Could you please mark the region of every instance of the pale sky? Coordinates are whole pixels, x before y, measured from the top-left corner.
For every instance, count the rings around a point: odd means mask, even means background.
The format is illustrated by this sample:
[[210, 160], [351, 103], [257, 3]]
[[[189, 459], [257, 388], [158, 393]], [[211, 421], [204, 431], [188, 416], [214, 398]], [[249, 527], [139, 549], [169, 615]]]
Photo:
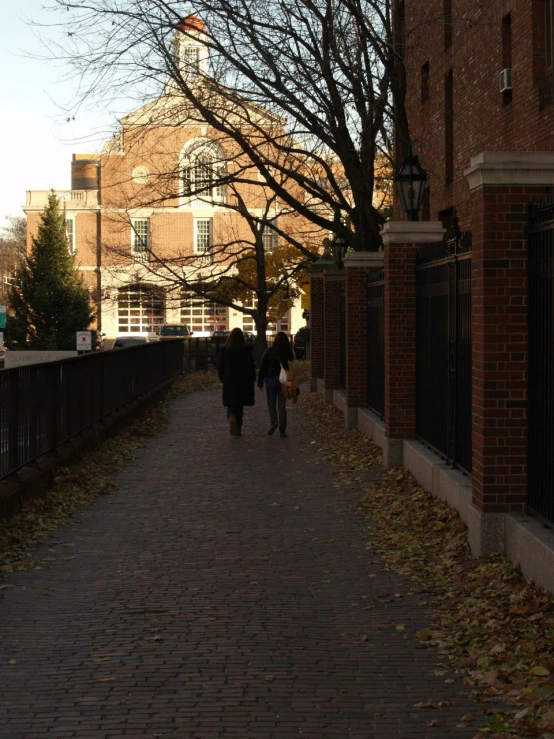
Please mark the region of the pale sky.
[[[0, 129], [2, 145], [0, 188], [0, 228], [7, 224], [5, 218], [9, 215], [24, 215], [21, 208], [25, 201], [26, 190], [70, 189], [70, 158], [73, 152], [88, 153], [98, 151], [102, 143], [115, 128], [115, 120], [100, 111], [82, 111], [74, 121], [66, 122], [63, 112], [63, 105], [72, 100], [75, 93], [75, 83], [66, 79], [71, 70], [60, 65], [31, 58], [25, 55], [45, 55], [44, 50], [37, 36], [37, 30], [30, 26], [28, 19], [50, 23], [54, 20], [52, 15], [40, 10], [44, 0], [3, 0], [0, 28]], [[56, 31], [47, 31], [49, 36], [56, 36]]]

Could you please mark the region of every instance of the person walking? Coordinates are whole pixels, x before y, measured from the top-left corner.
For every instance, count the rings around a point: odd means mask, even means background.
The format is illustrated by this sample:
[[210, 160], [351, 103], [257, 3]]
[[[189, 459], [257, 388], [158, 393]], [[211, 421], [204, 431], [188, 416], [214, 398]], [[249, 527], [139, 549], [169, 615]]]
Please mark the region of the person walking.
[[270, 421], [270, 427], [267, 433], [271, 436], [279, 426], [281, 438], [286, 438], [287, 417], [286, 408], [286, 399], [279, 378], [281, 367], [288, 371], [289, 363], [294, 357], [288, 337], [284, 332], [278, 332], [271, 347], [266, 350], [262, 358], [258, 375], [258, 387], [262, 391], [265, 383]]
[[223, 404], [227, 409], [227, 416], [231, 436], [240, 436], [243, 423], [243, 414], [244, 406], [253, 406], [255, 402], [255, 391], [256, 373], [252, 350], [246, 344], [243, 332], [238, 328], [233, 328], [225, 345], [220, 351], [217, 364], [219, 377], [223, 384], [222, 391]]

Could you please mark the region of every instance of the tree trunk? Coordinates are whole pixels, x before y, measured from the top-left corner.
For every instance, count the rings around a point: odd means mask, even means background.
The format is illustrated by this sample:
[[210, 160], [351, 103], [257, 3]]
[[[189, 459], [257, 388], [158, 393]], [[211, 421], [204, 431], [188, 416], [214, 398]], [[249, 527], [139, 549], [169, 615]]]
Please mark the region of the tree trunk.
[[254, 347], [254, 357], [256, 365], [259, 368], [262, 356], [267, 347], [266, 330], [267, 332], [267, 306], [264, 306], [262, 311], [259, 300], [258, 305], [258, 309], [254, 317], [256, 329], [256, 337]]
[[356, 204], [356, 209], [353, 220], [355, 220], [355, 240], [352, 246], [355, 251], [379, 251], [382, 244], [380, 228], [385, 219], [375, 210], [372, 204], [372, 193], [363, 193]]

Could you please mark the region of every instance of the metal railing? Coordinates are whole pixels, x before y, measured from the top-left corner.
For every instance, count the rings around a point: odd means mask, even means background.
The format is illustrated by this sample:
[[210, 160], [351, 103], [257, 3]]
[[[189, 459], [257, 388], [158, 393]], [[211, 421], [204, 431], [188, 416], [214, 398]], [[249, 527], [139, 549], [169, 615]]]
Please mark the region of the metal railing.
[[366, 350], [367, 354], [366, 362], [367, 366], [366, 372], [367, 382], [367, 406], [382, 418], [384, 413], [385, 356], [384, 358], [384, 271], [368, 273], [366, 284], [367, 308], [366, 328], [367, 332]]
[[529, 274], [528, 291], [529, 323], [528, 357], [528, 507], [550, 521], [554, 521], [554, 304], [554, 204], [550, 202], [530, 206], [528, 237]]
[[470, 472], [472, 468], [472, 438], [471, 429], [472, 395], [471, 371], [472, 366], [471, 323], [471, 234], [454, 230], [446, 243], [428, 245], [420, 249], [417, 256], [416, 283], [416, 432], [421, 439], [445, 457], [447, 462]]
[[183, 370], [183, 341], [174, 341], [149, 344], [112, 351], [98, 352], [59, 361], [7, 369], [0, 372], [0, 479], [4, 478], [46, 453], [50, 452], [102, 419], [159, 386]]

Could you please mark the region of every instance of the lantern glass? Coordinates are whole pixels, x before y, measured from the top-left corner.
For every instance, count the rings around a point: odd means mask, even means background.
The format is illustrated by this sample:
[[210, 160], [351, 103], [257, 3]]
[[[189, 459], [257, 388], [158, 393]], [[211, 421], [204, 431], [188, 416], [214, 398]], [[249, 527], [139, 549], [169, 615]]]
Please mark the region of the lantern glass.
[[331, 248], [333, 256], [335, 263], [338, 268], [342, 267], [343, 261], [347, 251], [348, 247], [348, 241], [343, 237], [336, 235], [331, 244]]
[[410, 155], [399, 168], [395, 177], [397, 186], [397, 190], [403, 211], [407, 213], [409, 220], [417, 220], [422, 201], [426, 183], [426, 172], [420, 165], [417, 156]]

